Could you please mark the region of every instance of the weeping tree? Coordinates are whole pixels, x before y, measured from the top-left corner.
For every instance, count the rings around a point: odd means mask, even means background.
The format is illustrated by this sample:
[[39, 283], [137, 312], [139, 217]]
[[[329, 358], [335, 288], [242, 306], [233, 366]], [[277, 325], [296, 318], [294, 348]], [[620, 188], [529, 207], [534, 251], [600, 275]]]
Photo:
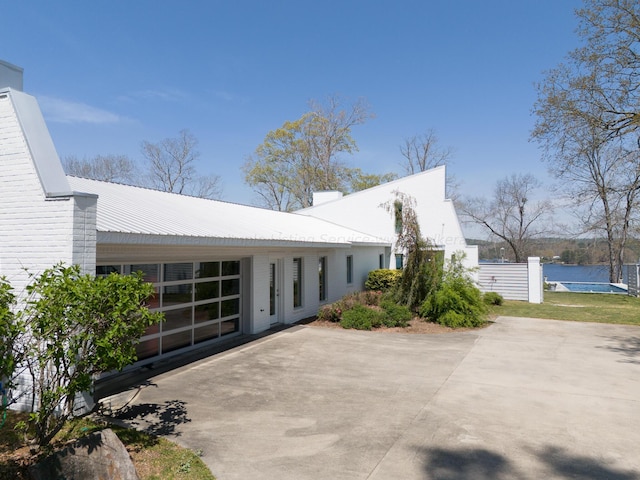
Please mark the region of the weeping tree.
[[401, 192], [396, 191], [394, 200], [384, 204], [385, 209], [393, 215], [394, 219], [397, 237], [396, 242], [396, 250], [403, 252], [404, 260], [402, 275], [397, 283], [393, 292], [395, 301], [416, 311], [427, 297], [436, 290], [442, 277], [442, 252], [436, 249], [430, 241], [422, 236], [415, 208], [416, 203], [414, 198]]

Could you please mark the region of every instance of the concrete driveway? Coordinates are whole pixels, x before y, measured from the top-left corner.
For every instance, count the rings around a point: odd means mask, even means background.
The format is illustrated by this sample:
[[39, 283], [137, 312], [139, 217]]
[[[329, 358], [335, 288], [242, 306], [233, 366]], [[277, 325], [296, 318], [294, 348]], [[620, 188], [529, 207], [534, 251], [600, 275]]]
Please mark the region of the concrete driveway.
[[164, 436], [186, 447], [203, 452], [203, 458], [219, 480], [288, 479], [525, 479], [558, 478], [640, 480], [640, 328], [635, 327], [502, 317], [489, 327], [478, 331], [438, 335], [392, 334], [324, 329], [301, 325], [156, 377], [143, 386], [104, 400], [115, 408], [129, 402], [117, 415], [129, 424]]

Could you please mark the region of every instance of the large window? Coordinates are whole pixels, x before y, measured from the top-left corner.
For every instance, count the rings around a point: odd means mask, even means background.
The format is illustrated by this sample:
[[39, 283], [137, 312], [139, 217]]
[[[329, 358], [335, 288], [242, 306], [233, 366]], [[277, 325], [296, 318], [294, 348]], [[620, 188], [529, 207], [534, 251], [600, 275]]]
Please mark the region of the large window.
[[240, 260], [224, 260], [220, 261], [186, 262], [157, 264], [100, 265], [96, 267], [96, 275], [106, 275], [112, 272], [121, 272], [127, 274], [134, 272], [141, 272], [145, 280], [154, 284], [156, 293], [149, 301], [150, 309], [165, 313], [165, 322], [148, 327], [137, 348], [138, 359], [142, 360], [218, 338], [225, 335], [239, 332], [240, 328], [241, 289]]
[[321, 302], [327, 300], [327, 256], [321, 256], [318, 263], [319, 285], [319, 299]]
[[293, 258], [293, 307], [297, 308], [302, 306], [302, 258]]

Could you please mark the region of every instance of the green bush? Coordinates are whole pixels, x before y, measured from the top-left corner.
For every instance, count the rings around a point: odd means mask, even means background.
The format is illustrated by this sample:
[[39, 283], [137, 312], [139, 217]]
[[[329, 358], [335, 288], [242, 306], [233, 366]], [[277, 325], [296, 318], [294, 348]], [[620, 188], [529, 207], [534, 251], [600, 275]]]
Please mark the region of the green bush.
[[424, 301], [420, 310], [420, 315], [440, 324], [454, 328], [463, 327], [476, 327], [485, 323], [487, 308], [480, 290], [476, 287], [467, 270], [462, 263], [464, 256], [453, 256], [444, 273], [443, 279], [437, 290]]
[[383, 324], [388, 327], [406, 327], [412, 318], [412, 313], [408, 307], [396, 303], [385, 299], [380, 305], [384, 311], [385, 317], [383, 321]]
[[363, 305], [356, 305], [350, 309], [343, 312], [340, 324], [343, 328], [349, 329], [370, 330], [381, 326], [386, 316], [383, 312], [373, 309]]
[[485, 322], [486, 312], [486, 306], [483, 301], [481, 293], [470, 280], [462, 278], [445, 279], [439, 289], [423, 303], [420, 314], [440, 324], [454, 328], [463, 327], [476, 327], [481, 325]]
[[368, 277], [365, 283], [365, 288], [368, 290], [384, 292], [393, 289], [402, 275], [402, 270], [381, 269], [369, 271]]
[[486, 292], [483, 296], [484, 303], [488, 305], [494, 305], [498, 306], [502, 305], [504, 300], [502, 296], [496, 292]]

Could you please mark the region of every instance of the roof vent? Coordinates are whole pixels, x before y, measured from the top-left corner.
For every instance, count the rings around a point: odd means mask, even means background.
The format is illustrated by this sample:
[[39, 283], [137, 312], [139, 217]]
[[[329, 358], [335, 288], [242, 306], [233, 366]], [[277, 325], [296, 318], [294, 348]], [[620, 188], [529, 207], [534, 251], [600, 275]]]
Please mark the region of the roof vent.
[[23, 91], [23, 69], [20, 67], [11, 64], [0, 59], [0, 90], [8, 87], [19, 91]]

